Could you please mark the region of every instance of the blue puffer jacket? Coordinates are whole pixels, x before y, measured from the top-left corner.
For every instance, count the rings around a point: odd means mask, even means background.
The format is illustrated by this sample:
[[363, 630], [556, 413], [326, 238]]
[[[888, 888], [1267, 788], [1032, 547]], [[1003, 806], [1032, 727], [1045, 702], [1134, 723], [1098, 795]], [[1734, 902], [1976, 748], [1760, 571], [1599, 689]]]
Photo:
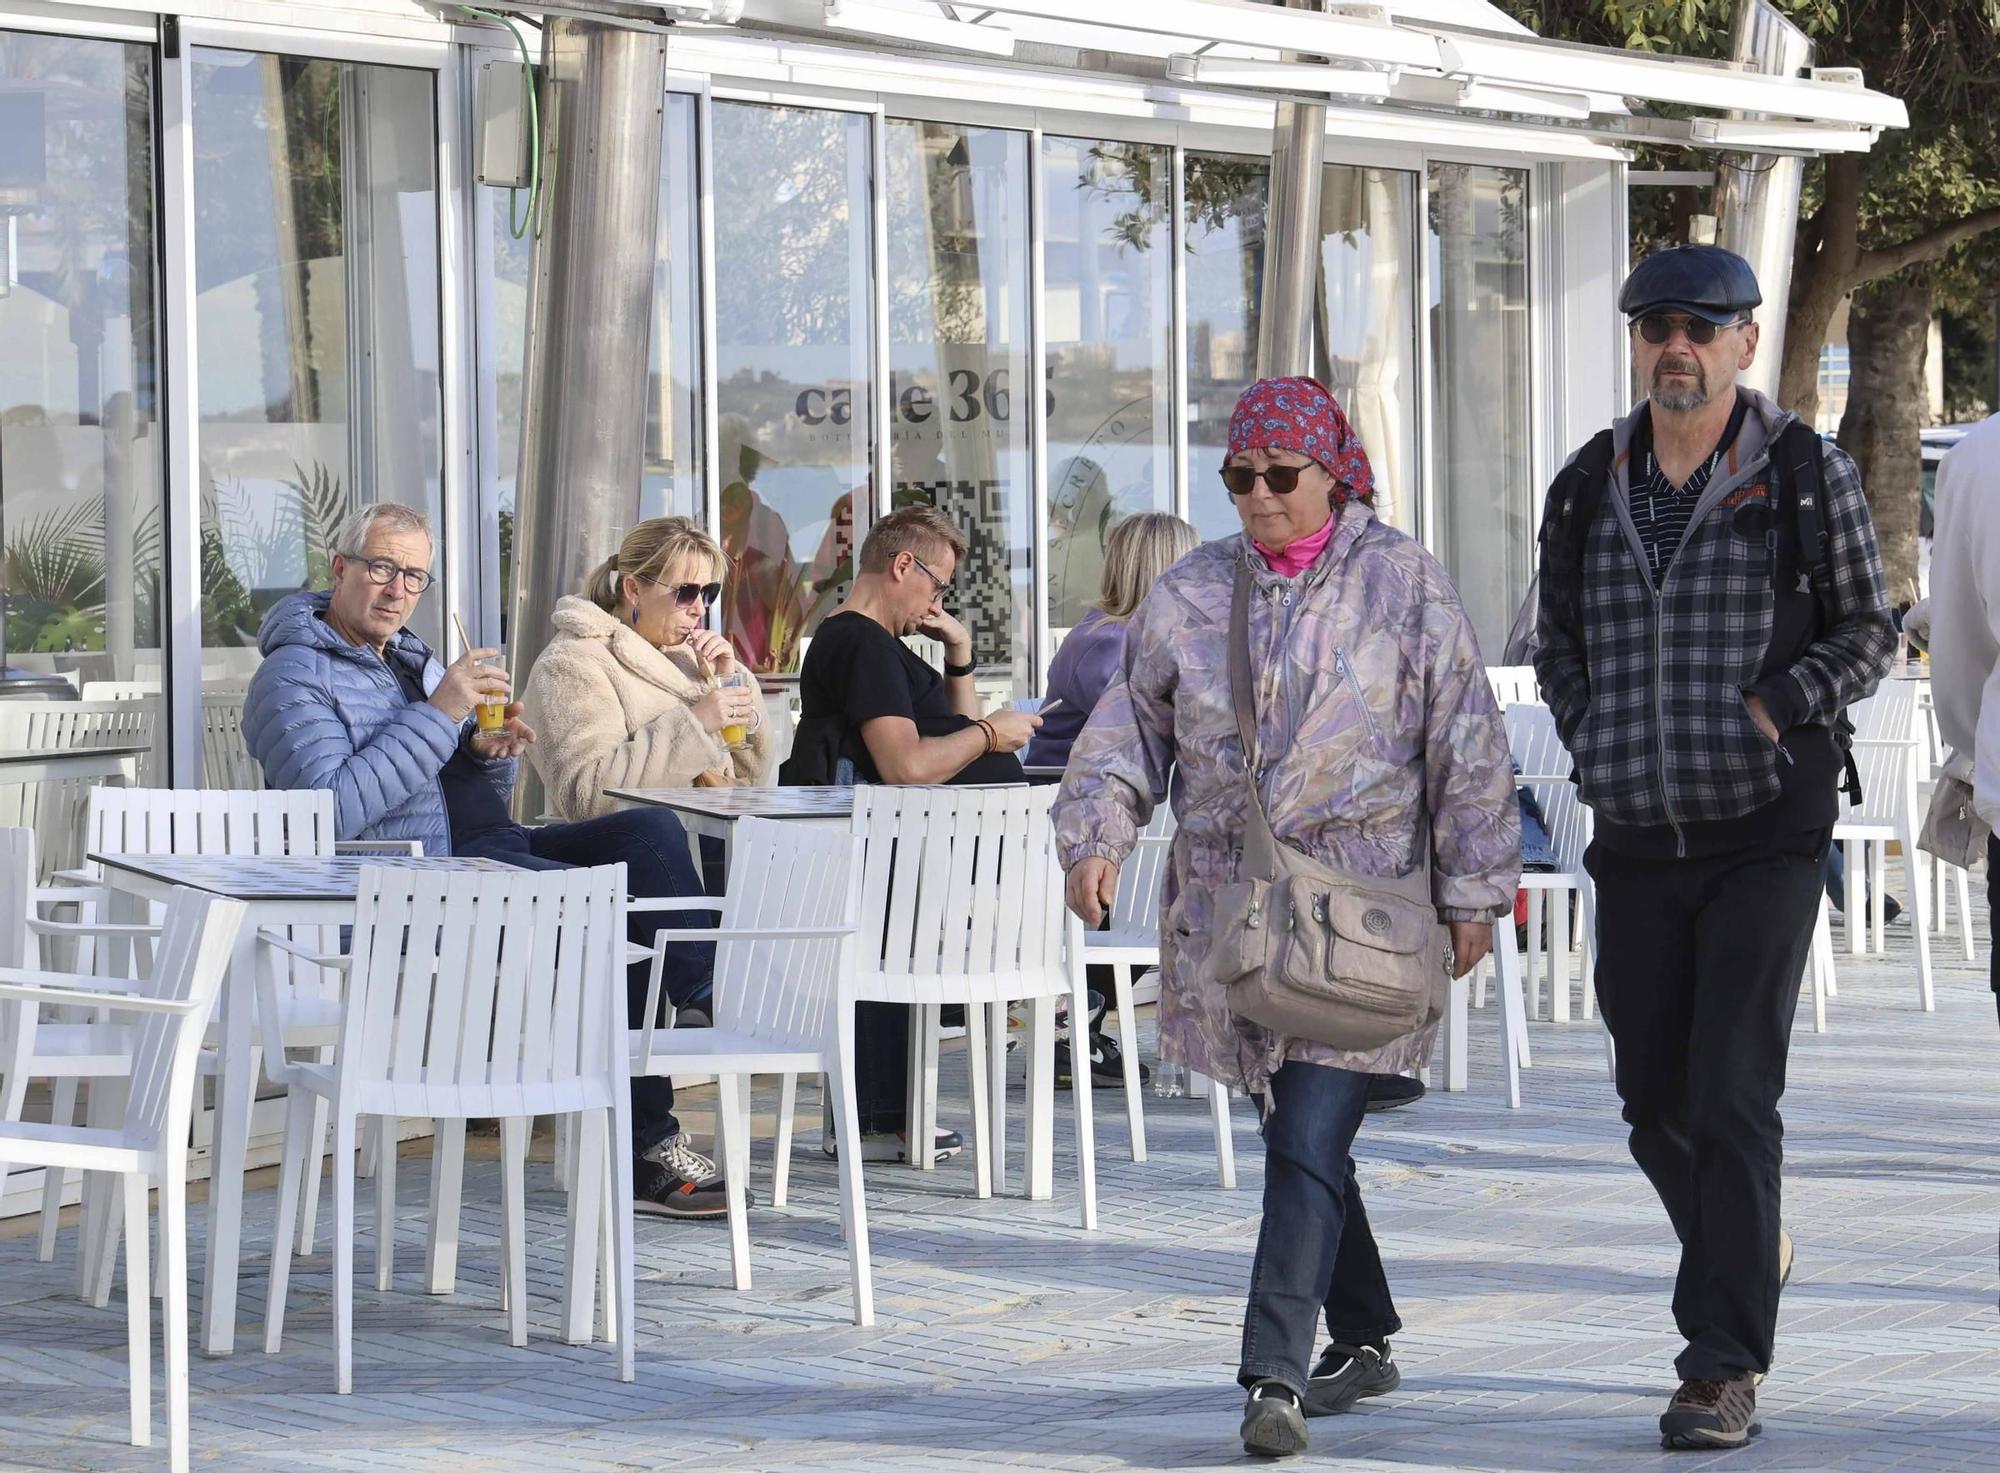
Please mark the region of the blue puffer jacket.
[[[427, 854], [450, 854], [449, 826], [438, 773], [470, 733], [470, 720], [457, 724], [428, 702], [409, 702], [395, 672], [369, 648], [350, 644], [321, 617], [331, 598], [327, 593], [300, 593], [281, 600], [264, 619], [258, 640], [264, 660], [250, 683], [243, 719], [244, 739], [273, 789], [329, 789], [334, 795], [339, 839], [417, 839]], [[442, 680], [443, 667], [423, 640], [404, 629], [388, 645], [385, 659], [417, 672], [427, 694]], [[516, 765], [513, 758], [488, 762], [476, 758], [505, 802], [511, 793]]]

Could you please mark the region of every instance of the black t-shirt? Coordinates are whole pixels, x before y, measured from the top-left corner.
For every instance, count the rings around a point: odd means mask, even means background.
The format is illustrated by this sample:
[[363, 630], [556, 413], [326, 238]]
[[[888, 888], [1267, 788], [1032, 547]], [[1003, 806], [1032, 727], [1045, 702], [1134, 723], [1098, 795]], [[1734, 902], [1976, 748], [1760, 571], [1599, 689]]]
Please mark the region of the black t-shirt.
[[[890, 715], [912, 720], [920, 737], [946, 736], [968, 728], [973, 720], [953, 710], [943, 676], [875, 620], [857, 612], [841, 612], [824, 619], [814, 634], [800, 676], [801, 719], [839, 719], [847, 725], [840, 753], [853, 763], [859, 781], [879, 784], [882, 780], [859, 732], [861, 723]], [[1012, 753], [991, 753], [978, 758], [947, 781], [958, 784], [987, 785], [1025, 782], [1025, 773]]]
[[[437, 774], [444, 800], [453, 852], [463, 854], [474, 839], [514, 825], [506, 804], [474, 758], [461, 743]], [[387, 661], [412, 704], [426, 700], [420, 672], [405, 661], [393, 659]]]

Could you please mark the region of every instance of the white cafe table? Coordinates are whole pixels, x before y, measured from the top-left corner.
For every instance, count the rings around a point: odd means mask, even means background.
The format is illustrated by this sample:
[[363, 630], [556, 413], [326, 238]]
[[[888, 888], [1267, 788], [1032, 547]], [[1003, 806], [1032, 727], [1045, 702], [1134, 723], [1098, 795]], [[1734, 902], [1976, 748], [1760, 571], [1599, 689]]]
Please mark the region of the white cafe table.
[[845, 830], [851, 825], [854, 789], [846, 786], [791, 787], [742, 786], [723, 788], [693, 787], [667, 788], [612, 788], [604, 790], [605, 796], [629, 804], [666, 808], [676, 814], [690, 837], [698, 872], [701, 866], [698, 839], [714, 838], [723, 845], [725, 874], [729, 844], [735, 822], [743, 816], [808, 823]]
[[136, 771], [136, 762], [150, 750], [142, 746], [106, 746], [102, 747], [28, 750], [12, 749], [0, 750], [0, 785], [24, 784], [85, 779], [100, 779], [108, 782], [130, 784]]
[[250, 1116], [257, 1082], [254, 1012], [259, 927], [351, 925], [362, 871], [369, 866], [414, 869], [511, 872], [512, 866], [477, 858], [389, 856], [288, 857], [148, 854], [92, 851], [88, 856], [110, 889], [137, 900], [163, 903], [181, 886], [243, 901], [248, 906], [223, 992], [215, 1033], [220, 1051], [213, 1138], [202, 1318], [203, 1349], [210, 1356], [228, 1355], [233, 1350], [244, 1174]]

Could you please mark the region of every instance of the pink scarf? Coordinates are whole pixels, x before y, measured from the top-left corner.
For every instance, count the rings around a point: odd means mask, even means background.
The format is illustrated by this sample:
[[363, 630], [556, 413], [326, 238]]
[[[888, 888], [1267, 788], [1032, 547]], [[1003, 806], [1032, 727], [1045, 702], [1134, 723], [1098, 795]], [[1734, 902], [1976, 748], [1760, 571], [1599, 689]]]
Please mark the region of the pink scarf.
[[1264, 558], [1270, 570], [1288, 578], [1295, 577], [1312, 566], [1326, 546], [1338, 522], [1338, 516], [1330, 517], [1319, 531], [1294, 541], [1282, 549], [1273, 549], [1253, 539], [1253, 546]]

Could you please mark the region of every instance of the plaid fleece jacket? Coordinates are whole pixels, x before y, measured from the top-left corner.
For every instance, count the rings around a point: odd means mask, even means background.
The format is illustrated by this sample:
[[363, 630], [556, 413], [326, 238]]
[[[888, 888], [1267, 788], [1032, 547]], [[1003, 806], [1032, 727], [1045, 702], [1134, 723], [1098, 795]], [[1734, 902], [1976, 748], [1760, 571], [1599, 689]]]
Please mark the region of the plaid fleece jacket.
[[1630, 506], [1627, 469], [1636, 414], [1615, 425], [1613, 467], [1577, 569], [1566, 507], [1547, 497], [1542, 524], [1536, 675], [1564, 742], [1576, 762], [1582, 800], [1617, 824], [1654, 827], [1743, 817], [1779, 796], [1781, 753], [1752, 722], [1744, 697], [1761, 695], [1781, 733], [1802, 725], [1830, 726], [1841, 709], [1871, 693], [1891, 664], [1895, 642], [1878, 548], [1857, 468], [1844, 451], [1825, 445], [1823, 510], [1829, 542], [1828, 565], [1812, 572], [1831, 614], [1787, 668], [1767, 669], [1776, 602], [1764, 532], [1779, 511], [1767, 451], [1793, 416], [1761, 394], [1743, 390], [1752, 403], [1740, 434], [1697, 503], [1688, 531], [1655, 591]]

